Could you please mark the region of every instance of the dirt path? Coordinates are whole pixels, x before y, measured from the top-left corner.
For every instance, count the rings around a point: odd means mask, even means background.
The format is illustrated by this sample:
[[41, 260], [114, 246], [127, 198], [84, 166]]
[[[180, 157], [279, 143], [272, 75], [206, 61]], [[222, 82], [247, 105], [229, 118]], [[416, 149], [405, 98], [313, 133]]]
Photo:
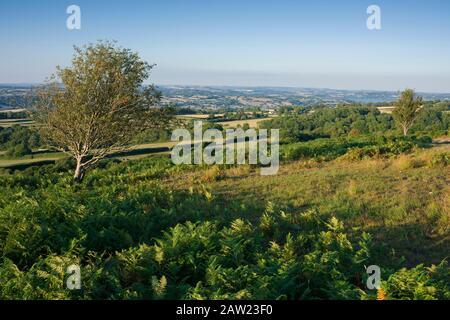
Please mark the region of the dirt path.
[[450, 147], [450, 137], [444, 136], [445, 137], [440, 137], [433, 140], [433, 146], [436, 147]]

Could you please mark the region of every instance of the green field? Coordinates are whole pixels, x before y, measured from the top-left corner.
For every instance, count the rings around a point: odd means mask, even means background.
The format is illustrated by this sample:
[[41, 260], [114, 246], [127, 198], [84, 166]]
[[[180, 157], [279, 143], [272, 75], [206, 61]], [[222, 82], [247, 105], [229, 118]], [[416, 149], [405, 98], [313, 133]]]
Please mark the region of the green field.
[[32, 126], [35, 124], [32, 120], [28, 119], [1, 119], [0, 122], [0, 127], [11, 127], [15, 125], [26, 126], [26, 127], [31, 126]]
[[[4, 152], [0, 152], [0, 168], [9, 168], [17, 166], [28, 166], [43, 164], [65, 158], [69, 157], [62, 152], [44, 152], [19, 158], [11, 158], [6, 156]], [[154, 155], [166, 154], [169, 152], [169, 148], [176, 144], [176, 142], [165, 142], [161, 143], [142, 144], [135, 146], [123, 153], [118, 155], [112, 155], [116, 157], [129, 160], [142, 158]]]
[[[326, 161], [321, 157], [310, 157], [295, 161], [283, 161], [278, 176], [261, 176], [256, 166], [175, 166], [166, 158], [133, 159], [128, 161], [110, 161], [90, 171], [82, 184], [71, 184], [72, 167], [50, 165], [11, 174], [0, 175], [0, 183], [7, 186], [0, 196], [0, 239], [2, 256], [0, 298], [5, 299], [376, 299], [377, 293], [366, 288], [366, 265], [379, 265], [382, 271], [382, 291], [387, 299], [450, 299], [449, 269], [446, 263], [450, 250], [450, 146], [443, 144], [438, 147], [425, 149], [419, 148], [405, 154], [368, 157], [358, 161], [345, 155]], [[83, 290], [66, 291], [63, 284], [65, 266], [75, 263], [83, 267]], [[151, 144], [144, 147], [154, 149], [162, 144]], [[304, 144], [314, 151], [318, 144]]]

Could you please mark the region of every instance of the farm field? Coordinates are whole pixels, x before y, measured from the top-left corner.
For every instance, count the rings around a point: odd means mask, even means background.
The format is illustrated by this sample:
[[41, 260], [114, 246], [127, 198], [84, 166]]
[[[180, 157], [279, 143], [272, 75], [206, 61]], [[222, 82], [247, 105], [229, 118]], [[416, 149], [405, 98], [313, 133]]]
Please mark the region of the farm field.
[[[18, 158], [10, 158], [6, 157], [5, 152], [0, 152], [0, 168], [9, 168], [9, 167], [38, 164], [41, 162], [49, 162], [58, 160], [68, 156], [61, 152], [55, 152], [39, 153], [32, 156], [34, 157], [29, 156]], [[143, 144], [134, 146], [128, 150], [125, 154], [121, 153], [117, 155], [113, 155], [112, 157], [117, 157], [117, 158], [130, 160], [143, 158], [152, 155], [156, 155], [167, 154], [170, 148], [176, 144], [176, 142], [164, 142], [160, 143]]]
[[4, 155], [4, 153], [0, 153], [0, 168], [6, 168], [11, 166], [22, 165], [30, 165], [42, 162], [49, 162], [58, 160], [63, 158], [66, 156], [62, 153], [48, 153], [36, 154], [32, 156], [28, 156], [17, 158], [9, 158]]
[[[214, 122], [224, 127], [225, 128], [235, 128], [239, 126], [243, 126], [244, 124], [248, 124], [250, 128], [257, 128], [259, 123], [263, 121], [269, 120], [275, 117], [276, 116], [271, 116], [273, 117], [268, 117], [253, 119], [240, 120], [220, 121]], [[208, 114], [195, 114], [191, 115], [178, 115], [177, 117], [178, 119], [187, 120], [206, 120], [210, 117], [209, 116]], [[215, 117], [220, 117], [225, 116], [222, 114], [216, 114]]]
[[3, 128], [11, 127], [15, 125], [26, 126], [33, 126], [34, 124], [34, 122], [32, 120], [28, 119], [7, 119], [9, 120], [4, 119], [0, 119], [0, 127], [5, 127]]
[[178, 115], [177, 118], [179, 119], [188, 120], [197, 119], [199, 120], [204, 119], [208, 119], [209, 115], [207, 114], [190, 114], [188, 115]]
[[235, 128], [239, 126], [241, 127], [245, 124], [248, 124], [250, 128], [257, 128], [260, 122], [270, 120], [271, 118], [267, 117], [269, 118], [250, 119], [246, 120], [225, 121], [217, 122], [225, 128]]

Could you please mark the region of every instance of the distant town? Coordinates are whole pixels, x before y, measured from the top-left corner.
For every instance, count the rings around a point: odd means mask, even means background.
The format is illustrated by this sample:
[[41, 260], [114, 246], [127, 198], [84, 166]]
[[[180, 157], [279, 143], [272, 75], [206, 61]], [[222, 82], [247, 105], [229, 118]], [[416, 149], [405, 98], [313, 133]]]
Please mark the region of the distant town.
[[[388, 105], [398, 97], [398, 93], [393, 91], [347, 90], [312, 88], [255, 87], [178, 86], [157, 86], [163, 94], [162, 103], [182, 108], [199, 109], [209, 109], [213, 110], [222, 109], [259, 108], [263, 110], [274, 109], [286, 106], [312, 106], [323, 105], [332, 106], [342, 104], [353, 104], [357, 103], [372, 104], [382, 107]], [[34, 86], [26, 84], [5, 84], [0, 86], [0, 108], [21, 108], [26, 107], [26, 96]], [[450, 93], [420, 93], [425, 100], [450, 100]]]

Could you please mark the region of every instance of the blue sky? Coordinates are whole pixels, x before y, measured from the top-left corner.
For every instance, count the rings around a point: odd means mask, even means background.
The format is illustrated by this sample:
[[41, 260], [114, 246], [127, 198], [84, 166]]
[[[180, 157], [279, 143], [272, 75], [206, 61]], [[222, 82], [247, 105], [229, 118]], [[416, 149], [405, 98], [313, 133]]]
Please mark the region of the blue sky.
[[[276, 86], [320, 87], [349, 89], [399, 90], [409, 86], [420, 91], [450, 92], [450, 1], [434, 0], [385, 1], [371, 0], [323, 1], [279, 0], [275, 1], [255, 0], [183, 0], [74, 0], [70, 1], [60, 0], [0, 0], [0, 83], [18, 83], [41, 82], [53, 72], [56, 65], [67, 65], [70, 61], [73, 45], [80, 45], [102, 39], [117, 40], [121, 45], [139, 52], [144, 59], [158, 65], [149, 81], [159, 84]], [[66, 27], [66, 8], [72, 4], [80, 5], [82, 14], [82, 30], [69, 31]], [[366, 28], [367, 7], [372, 4], [380, 5], [382, 30], [372, 32]]]

